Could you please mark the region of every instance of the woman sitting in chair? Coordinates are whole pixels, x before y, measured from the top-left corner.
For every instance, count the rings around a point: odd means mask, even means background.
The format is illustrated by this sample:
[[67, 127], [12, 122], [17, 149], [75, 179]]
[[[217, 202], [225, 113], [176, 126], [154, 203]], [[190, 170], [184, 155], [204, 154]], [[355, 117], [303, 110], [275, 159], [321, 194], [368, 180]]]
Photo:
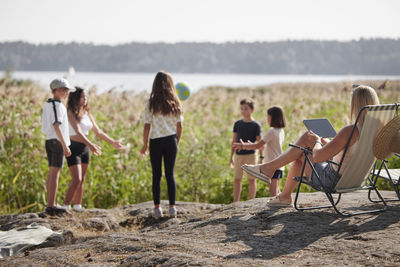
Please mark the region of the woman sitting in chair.
[[[337, 174], [338, 165], [325, 162], [331, 159], [334, 162], [339, 164], [342, 158], [344, 150], [353, 128], [354, 124], [346, 126], [340, 130], [334, 139], [328, 142], [311, 131], [307, 131], [296, 141], [295, 145], [312, 150], [312, 154], [309, 158], [320, 178], [321, 184], [308, 163], [305, 168], [303, 179], [306, 183], [315, 188], [321, 188], [321, 187], [333, 189], [355, 152], [366, 113], [366, 109], [360, 116], [350, 142], [339, 172], [339, 177]], [[285, 165], [292, 162], [284, 188], [281, 194], [272, 199], [268, 203], [269, 206], [275, 206], [279, 207], [292, 206], [292, 192], [298, 184], [298, 176], [300, 176], [304, 158], [302, 150], [291, 147], [275, 159], [269, 162], [259, 165], [243, 165], [242, 167], [245, 171], [258, 178], [263, 180], [267, 180], [273, 175], [276, 170]], [[351, 106], [351, 119], [356, 118], [361, 108], [367, 105], [379, 105], [379, 100], [374, 88], [362, 85], [355, 88], [352, 95]], [[242, 149], [246, 149], [246, 144], [243, 143], [234, 148]]]

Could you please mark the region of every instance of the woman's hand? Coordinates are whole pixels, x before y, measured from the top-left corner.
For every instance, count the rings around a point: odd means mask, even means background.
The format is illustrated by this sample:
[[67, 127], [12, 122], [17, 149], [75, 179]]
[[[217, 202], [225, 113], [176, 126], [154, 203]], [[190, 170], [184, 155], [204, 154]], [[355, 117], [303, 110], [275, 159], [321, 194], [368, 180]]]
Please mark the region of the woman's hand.
[[89, 149], [91, 150], [93, 154], [97, 156], [100, 155], [101, 155], [102, 151], [101, 153], [101, 147], [95, 144], [91, 144], [90, 146], [89, 144]]
[[232, 157], [231, 156], [230, 163], [230, 168], [234, 168], [234, 162]]
[[143, 156], [147, 155], [147, 144], [144, 144], [142, 147], [140, 152], [142, 155]]
[[320, 137], [313, 132], [311, 131], [307, 131], [307, 146], [311, 148], [314, 147], [315, 142], [317, 141], [321, 142], [321, 137]]

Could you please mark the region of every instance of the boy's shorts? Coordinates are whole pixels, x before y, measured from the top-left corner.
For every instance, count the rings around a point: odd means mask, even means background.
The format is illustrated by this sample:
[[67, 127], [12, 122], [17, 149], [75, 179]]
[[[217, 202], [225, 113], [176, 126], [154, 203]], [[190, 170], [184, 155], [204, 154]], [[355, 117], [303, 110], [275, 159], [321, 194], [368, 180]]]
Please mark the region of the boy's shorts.
[[[243, 170], [241, 167], [242, 165], [247, 164], [255, 164], [256, 162], [256, 154], [254, 153], [252, 154], [237, 154], [235, 155], [234, 166], [234, 177], [235, 181], [237, 179], [241, 180], [243, 177]], [[248, 180], [255, 179], [255, 177], [249, 174], [247, 174], [247, 178], [250, 179]]]
[[60, 141], [56, 139], [49, 139], [48, 141], [47, 139], [45, 144], [48, 161], [48, 165], [51, 167], [55, 167], [62, 168], [64, 160], [64, 154], [62, 146]]

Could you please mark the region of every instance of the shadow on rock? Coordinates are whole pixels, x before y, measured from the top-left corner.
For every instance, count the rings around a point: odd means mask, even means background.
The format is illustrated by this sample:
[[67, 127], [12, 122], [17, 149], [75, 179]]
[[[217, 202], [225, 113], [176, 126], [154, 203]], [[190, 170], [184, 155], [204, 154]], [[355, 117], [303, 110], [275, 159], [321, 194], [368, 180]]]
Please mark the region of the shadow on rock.
[[204, 227], [208, 225], [217, 225], [224, 224], [226, 227], [226, 235], [229, 237], [221, 242], [225, 243], [241, 242], [252, 248], [244, 252], [245, 253], [229, 255], [225, 258], [250, 258], [271, 259], [290, 254], [303, 249], [324, 237], [333, 236], [334, 239], [346, 239], [363, 240], [360, 234], [377, 231], [385, 229], [391, 225], [399, 222], [400, 216], [398, 216], [399, 208], [395, 208], [385, 212], [373, 215], [356, 216], [349, 218], [340, 217], [334, 213], [321, 211], [307, 212], [302, 212], [294, 211], [283, 213], [278, 210], [266, 210], [255, 215], [251, 216], [244, 216], [240, 215], [226, 218], [221, 218], [197, 225], [195, 228]]

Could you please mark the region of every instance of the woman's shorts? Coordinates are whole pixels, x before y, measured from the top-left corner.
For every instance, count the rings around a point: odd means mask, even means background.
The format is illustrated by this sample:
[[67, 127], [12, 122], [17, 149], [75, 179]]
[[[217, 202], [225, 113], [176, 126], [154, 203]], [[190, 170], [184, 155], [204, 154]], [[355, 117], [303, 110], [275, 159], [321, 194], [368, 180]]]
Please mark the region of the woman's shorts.
[[276, 170], [274, 174], [271, 178], [274, 179], [281, 179], [283, 176], [283, 171], [281, 170]]
[[69, 167], [74, 165], [83, 164], [88, 164], [90, 159], [90, 152], [88, 147], [85, 143], [78, 142], [71, 140], [70, 151], [71, 149], [71, 156], [67, 158], [67, 162]]
[[51, 167], [55, 167], [62, 168], [63, 164], [64, 156], [62, 145], [60, 141], [56, 139], [48, 139], [50, 140], [46, 140], [45, 145], [48, 161], [48, 165]]
[[[318, 190], [322, 191], [324, 189], [328, 191], [329, 192], [333, 192], [333, 190], [339, 180], [341, 176], [342, 175], [337, 175], [337, 173], [333, 168], [331, 163], [323, 162], [321, 163], [316, 163], [315, 162], [314, 167], [316, 171], [319, 176], [319, 180], [315, 173], [313, 172], [311, 176], [311, 181], [305, 183], [309, 185], [315, 189]], [[295, 180], [299, 181], [299, 176], [298, 178], [297, 176]]]

